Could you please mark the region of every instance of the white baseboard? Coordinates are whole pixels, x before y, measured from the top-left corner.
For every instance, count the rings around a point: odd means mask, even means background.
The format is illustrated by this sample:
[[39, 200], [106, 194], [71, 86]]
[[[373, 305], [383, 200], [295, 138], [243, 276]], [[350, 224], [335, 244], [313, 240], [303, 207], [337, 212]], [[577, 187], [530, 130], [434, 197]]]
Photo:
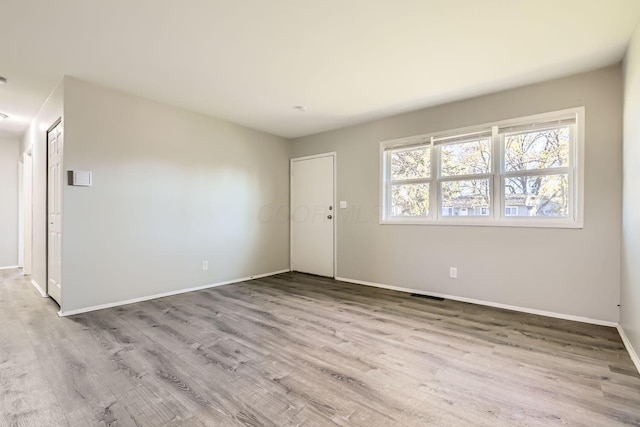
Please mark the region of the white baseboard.
[[637, 353], [633, 347], [624, 330], [621, 325], [617, 325], [617, 329], [628, 352], [639, 374], [640, 372], [640, 358]]
[[48, 296], [41, 286], [35, 281], [36, 280], [31, 279], [31, 284], [35, 287], [39, 294], [43, 297], [48, 297]]
[[614, 322], [583, 317], [534, 309], [523, 307], [515, 306], [469, 298], [431, 292], [420, 290], [382, 284], [346, 278], [336, 277], [335, 280], [351, 283], [393, 290], [437, 297], [475, 304], [510, 310], [549, 317], [598, 325], [602, 326], [617, 327], [617, 322]]
[[236, 283], [260, 278], [285, 273], [291, 271], [288, 269], [273, 272], [249, 276], [237, 279], [184, 289], [146, 296], [127, 300], [104, 304], [68, 311], [64, 311], [60, 310], [58, 313], [59, 316], [64, 317], [99, 310], [131, 304], [164, 297], [190, 292]]
[[18, 265], [11, 265], [13, 266], [8, 266], [0, 267], [0, 270], [17, 269], [21, 267]]

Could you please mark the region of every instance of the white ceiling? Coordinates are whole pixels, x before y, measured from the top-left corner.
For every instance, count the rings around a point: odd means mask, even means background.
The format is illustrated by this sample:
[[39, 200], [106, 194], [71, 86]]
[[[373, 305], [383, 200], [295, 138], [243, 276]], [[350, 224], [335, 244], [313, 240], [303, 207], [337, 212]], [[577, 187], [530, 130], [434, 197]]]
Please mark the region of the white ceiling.
[[[0, 136], [20, 137], [46, 97], [65, 74], [152, 99], [236, 122], [250, 127], [286, 137], [302, 136], [419, 108], [610, 65], [621, 60], [640, 13], [640, 0], [155, 0], [1, 0], [0, 5], [0, 75], [9, 79], [9, 84], [0, 87], [0, 111], [12, 116], [0, 124]], [[293, 108], [304, 104], [309, 110], [304, 114]]]

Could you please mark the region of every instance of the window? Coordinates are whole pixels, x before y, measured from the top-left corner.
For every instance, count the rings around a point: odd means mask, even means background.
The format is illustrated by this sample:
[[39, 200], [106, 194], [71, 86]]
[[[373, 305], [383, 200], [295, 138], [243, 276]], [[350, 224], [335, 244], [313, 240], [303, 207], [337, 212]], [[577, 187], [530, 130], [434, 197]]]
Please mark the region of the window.
[[505, 131], [502, 135], [504, 148], [505, 202], [510, 203], [517, 201], [519, 206], [527, 207], [521, 211], [516, 206], [515, 213], [505, 215], [526, 216], [559, 217], [566, 218], [570, 215], [570, 204], [569, 177], [571, 173], [569, 158], [572, 125], [568, 124], [560, 124], [545, 129]]
[[584, 108], [578, 108], [451, 131], [381, 142], [381, 205], [381, 223], [430, 223], [527, 226], [582, 227], [582, 180]]
[[438, 144], [440, 173], [439, 185], [442, 207], [453, 207], [452, 216], [476, 216], [481, 209], [489, 210], [491, 197], [490, 192], [491, 170], [491, 133], [484, 135], [476, 135], [471, 138], [451, 141], [447, 139], [435, 139], [434, 143]]
[[518, 216], [518, 206], [506, 206], [505, 211], [505, 216]]
[[430, 179], [431, 170], [430, 159], [430, 147], [415, 148], [400, 150], [393, 150], [389, 151], [390, 165], [390, 209], [394, 217], [428, 217], [430, 213], [429, 207]]

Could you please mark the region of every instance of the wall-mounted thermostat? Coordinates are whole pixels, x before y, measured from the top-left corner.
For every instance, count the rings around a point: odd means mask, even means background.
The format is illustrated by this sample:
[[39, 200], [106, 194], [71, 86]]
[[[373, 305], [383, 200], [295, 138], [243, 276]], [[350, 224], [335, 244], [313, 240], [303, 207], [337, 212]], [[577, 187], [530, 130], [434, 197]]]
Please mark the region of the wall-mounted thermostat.
[[92, 186], [92, 172], [88, 171], [68, 171], [68, 184], [71, 186], [83, 186], [88, 187]]

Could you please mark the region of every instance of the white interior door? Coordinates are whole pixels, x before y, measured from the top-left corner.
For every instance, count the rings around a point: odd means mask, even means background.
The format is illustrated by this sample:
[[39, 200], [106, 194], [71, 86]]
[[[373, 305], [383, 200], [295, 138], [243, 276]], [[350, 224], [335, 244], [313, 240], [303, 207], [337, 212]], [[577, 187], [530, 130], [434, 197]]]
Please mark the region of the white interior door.
[[292, 159], [291, 164], [291, 270], [330, 277], [334, 277], [334, 229], [335, 217], [334, 194], [334, 154], [329, 154], [308, 158]]
[[47, 265], [48, 267], [47, 273], [48, 277], [47, 282], [47, 294], [53, 298], [61, 306], [61, 299], [62, 288], [61, 279], [61, 226], [62, 196], [63, 174], [62, 168], [63, 146], [63, 129], [61, 121], [48, 132], [47, 138], [48, 144], [48, 241]]

